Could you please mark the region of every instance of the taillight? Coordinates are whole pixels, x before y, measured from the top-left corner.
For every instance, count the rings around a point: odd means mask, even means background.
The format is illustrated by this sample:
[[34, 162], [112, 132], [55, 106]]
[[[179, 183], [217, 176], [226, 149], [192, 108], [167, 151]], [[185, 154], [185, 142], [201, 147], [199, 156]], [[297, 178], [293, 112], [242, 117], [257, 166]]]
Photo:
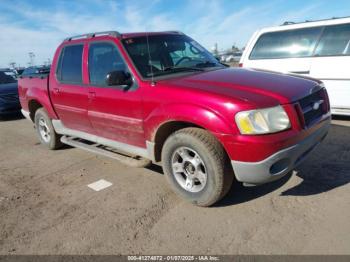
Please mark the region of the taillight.
[[243, 63], [239, 63], [239, 67], [243, 67]]

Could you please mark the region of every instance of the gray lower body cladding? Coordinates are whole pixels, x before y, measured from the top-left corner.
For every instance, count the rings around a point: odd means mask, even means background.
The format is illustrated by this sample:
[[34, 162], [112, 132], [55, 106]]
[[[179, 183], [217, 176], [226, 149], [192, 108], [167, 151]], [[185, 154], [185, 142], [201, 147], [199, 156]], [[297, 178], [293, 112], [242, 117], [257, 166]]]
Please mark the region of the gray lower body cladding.
[[230, 160], [237, 180], [248, 185], [257, 185], [262, 184], [276, 180], [286, 175], [301, 163], [306, 157], [326, 136], [328, 132], [330, 124], [330, 120], [329, 122], [297, 144], [282, 150], [259, 162], [245, 162]]

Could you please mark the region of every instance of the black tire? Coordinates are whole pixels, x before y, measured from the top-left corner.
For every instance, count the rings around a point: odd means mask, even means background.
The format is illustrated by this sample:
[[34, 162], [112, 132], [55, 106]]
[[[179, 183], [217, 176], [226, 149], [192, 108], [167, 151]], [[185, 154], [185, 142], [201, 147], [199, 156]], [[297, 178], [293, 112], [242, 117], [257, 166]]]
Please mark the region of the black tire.
[[[54, 150], [59, 148], [63, 145], [61, 141], [60, 140], [61, 136], [56, 133], [52, 124], [51, 120], [48, 115], [45, 109], [43, 108], [39, 108], [35, 113], [35, 117], [34, 122], [36, 131], [39, 138], [40, 142], [49, 148], [49, 149]], [[41, 133], [42, 128], [40, 126], [39, 122], [42, 123], [43, 120], [45, 123], [45, 129], [49, 131], [49, 136], [46, 136]]]
[[[164, 172], [167, 180], [175, 192], [183, 198], [193, 204], [200, 206], [211, 206], [225, 196], [231, 187], [234, 176], [230, 165], [229, 160], [223, 147], [214, 136], [205, 130], [198, 128], [186, 128], [178, 131], [169, 136], [164, 145], [162, 151], [162, 163]], [[181, 148], [190, 149], [194, 151], [198, 154], [205, 167], [206, 179], [205, 186], [198, 192], [191, 192], [179, 184], [172, 167], [174, 159], [174, 156]], [[184, 170], [184, 177], [186, 177]], [[201, 184], [198, 180], [197, 183]], [[180, 161], [182, 161], [180, 155]]]

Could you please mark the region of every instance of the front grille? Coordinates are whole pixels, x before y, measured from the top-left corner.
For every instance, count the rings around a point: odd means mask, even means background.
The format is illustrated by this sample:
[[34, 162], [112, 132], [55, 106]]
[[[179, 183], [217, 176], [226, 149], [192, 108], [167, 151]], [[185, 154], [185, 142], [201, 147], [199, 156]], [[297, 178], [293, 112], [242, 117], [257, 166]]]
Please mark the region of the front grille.
[[7, 102], [15, 102], [19, 101], [19, 99], [18, 94], [2, 94], [1, 93], [0, 98]]
[[325, 114], [329, 111], [328, 98], [327, 94], [325, 90], [326, 89], [321, 89], [305, 97], [298, 101], [299, 105], [301, 109], [301, 113], [303, 118], [305, 127], [309, 127], [310, 126], [318, 120]]

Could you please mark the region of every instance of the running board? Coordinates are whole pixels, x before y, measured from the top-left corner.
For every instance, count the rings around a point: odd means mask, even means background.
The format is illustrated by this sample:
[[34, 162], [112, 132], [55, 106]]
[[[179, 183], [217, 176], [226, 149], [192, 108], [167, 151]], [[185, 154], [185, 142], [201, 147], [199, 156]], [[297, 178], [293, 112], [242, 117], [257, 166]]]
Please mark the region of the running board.
[[139, 156], [129, 156], [117, 151], [117, 149], [106, 146], [92, 142], [82, 139], [76, 137], [62, 136], [60, 141], [65, 144], [91, 152], [96, 154], [105, 156], [119, 161], [126, 165], [134, 167], [143, 167], [148, 166], [152, 161]]

